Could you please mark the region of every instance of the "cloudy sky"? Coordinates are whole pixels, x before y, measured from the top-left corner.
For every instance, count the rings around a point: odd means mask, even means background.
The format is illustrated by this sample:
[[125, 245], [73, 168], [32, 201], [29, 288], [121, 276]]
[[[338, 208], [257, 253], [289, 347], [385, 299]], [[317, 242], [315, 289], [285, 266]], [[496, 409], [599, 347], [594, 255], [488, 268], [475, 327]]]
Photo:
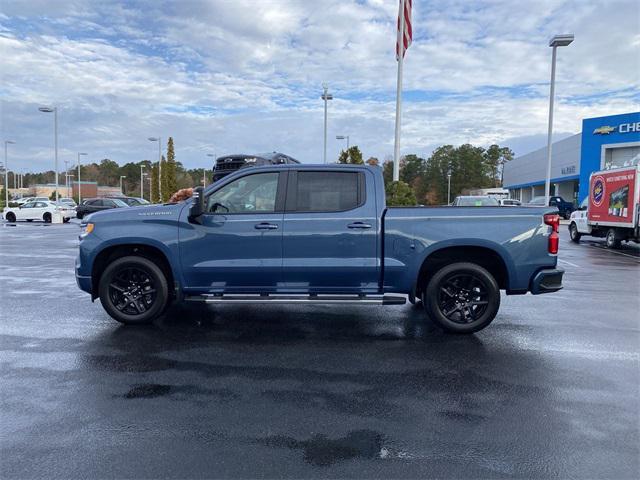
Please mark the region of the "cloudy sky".
[[[383, 159], [393, 152], [396, 67], [394, 56], [397, 0], [237, 0], [115, 1], [1, 0], [0, 5], [0, 115], [2, 139], [14, 139], [10, 160], [27, 171], [50, 169], [53, 163], [53, 117], [37, 111], [40, 104], [58, 106], [60, 160], [74, 161], [77, 151], [89, 152], [88, 161], [107, 157], [122, 163], [157, 157], [148, 136], [174, 137], [178, 159], [190, 167], [210, 166], [209, 153], [282, 151], [308, 163], [322, 161], [323, 104], [319, 97], [325, 81], [336, 99], [329, 103], [329, 159], [336, 158], [344, 142], [335, 140], [335, 135], [349, 135], [365, 154]], [[555, 132], [559, 137], [581, 131], [581, 118], [636, 111], [640, 102], [640, 1], [603, 1], [414, 1], [414, 42], [406, 55], [402, 152], [429, 155], [433, 148], [444, 143], [507, 144], [520, 154], [545, 145], [551, 49], [546, 45], [553, 34], [571, 32], [577, 37], [573, 45], [559, 50]]]

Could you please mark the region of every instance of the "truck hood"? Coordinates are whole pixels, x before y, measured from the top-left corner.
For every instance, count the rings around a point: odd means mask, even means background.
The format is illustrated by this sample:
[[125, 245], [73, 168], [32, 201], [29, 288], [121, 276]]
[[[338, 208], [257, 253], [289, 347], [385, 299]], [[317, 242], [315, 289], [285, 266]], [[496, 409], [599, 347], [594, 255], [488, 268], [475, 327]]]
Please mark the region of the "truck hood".
[[189, 202], [182, 202], [173, 204], [164, 204], [111, 209], [93, 213], [85, 217], [82, 223], [96, 223], [126, 221], [153, 219], [177, 220], [182, 210]]

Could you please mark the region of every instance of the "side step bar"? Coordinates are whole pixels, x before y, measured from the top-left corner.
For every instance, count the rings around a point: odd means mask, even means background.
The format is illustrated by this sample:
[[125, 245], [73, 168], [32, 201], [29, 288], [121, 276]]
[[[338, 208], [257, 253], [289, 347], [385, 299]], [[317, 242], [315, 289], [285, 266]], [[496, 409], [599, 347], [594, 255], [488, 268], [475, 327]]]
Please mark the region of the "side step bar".
[[402, 305], [406, 303], [406, 299], [404, 296], [392, 295], [344, 295], [322, 294], [259, 294], [255, 295], [235, 294], [206, 294], [202, 295], [185, 296], [185, 301], [224, 304], [263, 304], [267, 303], [280, 304], [305, 303], [318, 304], [344, 304], [379, 305]]

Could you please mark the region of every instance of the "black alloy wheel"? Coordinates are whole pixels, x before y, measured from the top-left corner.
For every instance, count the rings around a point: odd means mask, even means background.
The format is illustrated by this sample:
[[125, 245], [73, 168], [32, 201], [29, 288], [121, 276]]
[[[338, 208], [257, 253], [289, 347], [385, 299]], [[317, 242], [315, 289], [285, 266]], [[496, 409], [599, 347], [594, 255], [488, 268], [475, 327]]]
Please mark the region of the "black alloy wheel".
[[496, 280], [487, 270], [474, 263], [456, 263], [444, 267], [436, 273], [430, 281], [423, 295], [423, 302], [431, 318], [446, 331], [457, 333], [471, 333], [479, 330], [489, 325], [496, 315], [500, 304], [500, 292]]
[[105, 270], [100, 279], [99, 290], [101, 302], [107, 313], [119, 322], [130, 324], [149, 323], [162, 313], [168, 304], [168, 289], [166, 277], [160, 268], [152, 261], [144, 257], [130, 256], [120, 258], [111, 263]]
[[12, 223], [16, 222], [16, 217], [14, 213], [12, 212], [10, 212], [6, 214], [6, 217], [5, 217], [8, 222]]

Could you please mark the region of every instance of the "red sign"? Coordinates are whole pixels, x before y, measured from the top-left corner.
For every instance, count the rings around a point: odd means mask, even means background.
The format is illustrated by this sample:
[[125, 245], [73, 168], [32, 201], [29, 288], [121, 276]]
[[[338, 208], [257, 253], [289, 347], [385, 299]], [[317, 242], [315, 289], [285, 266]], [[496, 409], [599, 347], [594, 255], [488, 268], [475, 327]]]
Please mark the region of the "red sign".
[[603, 222], [626, 223], [632, 222], [634, 213], [636, 192], [635, 191], [637, 171], [635, 167], [631, 169], [621, 169], [599, 172], [592, 175], [590, 180], [588, 220], [596, 223]]

